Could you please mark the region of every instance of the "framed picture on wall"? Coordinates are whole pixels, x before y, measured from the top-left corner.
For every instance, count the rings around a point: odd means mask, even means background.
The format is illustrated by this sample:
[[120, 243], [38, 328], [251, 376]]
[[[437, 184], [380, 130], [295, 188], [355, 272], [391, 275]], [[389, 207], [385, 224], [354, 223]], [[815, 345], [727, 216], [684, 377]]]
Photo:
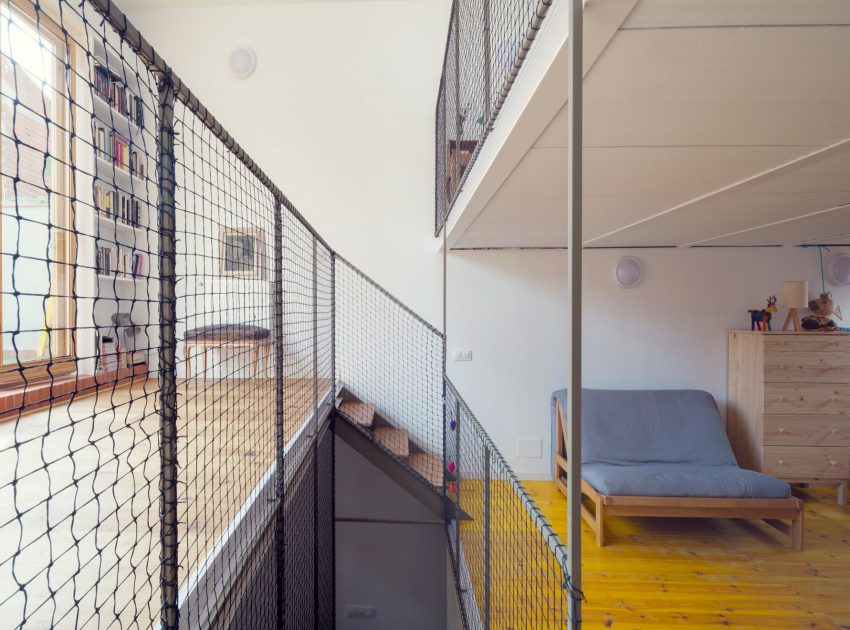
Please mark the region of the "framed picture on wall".
[[255, 228], [223, 228], [221, 232], [220, 276], [226, 276], [248, 278], [261, 278], [265, 275], [262, 260], [264, 248], [264, 242], [262, 230]]

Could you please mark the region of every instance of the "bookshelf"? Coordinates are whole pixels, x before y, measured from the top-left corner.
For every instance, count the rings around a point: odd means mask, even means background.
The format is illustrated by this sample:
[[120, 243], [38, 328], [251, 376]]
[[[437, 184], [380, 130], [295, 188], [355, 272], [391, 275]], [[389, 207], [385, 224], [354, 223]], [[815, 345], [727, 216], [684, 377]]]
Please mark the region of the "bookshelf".
[[[91, 334], [84, 343], [95, 351], [84, 353], [93, 357], [87, 370], [96, 374], [110, 373], [128, 367], [151, 369], [151, 361], [157, 357], [149, 350], [159, 344], [156, 331], [158, 294], [156, 248], [156, 184], [153, 180], [156, 172], [155, 104], [153, 94], [139, 82], [134, 69], [124, 64], [114, 48], [95, 38], [91, 43], [90, 83], [83, 86], [90, 97], [88, 112], [92, 122], [92, 139], [90, 151], [91, 177], [79, 189], [91, 191], [91, 204], [85, 219], [87, 223], [88, 290], [91, 297]], [[132, 341], [124, 333], [130, 326], [116, 327], [112, 317], [119, 313], [128, 314], [137, 334]]]

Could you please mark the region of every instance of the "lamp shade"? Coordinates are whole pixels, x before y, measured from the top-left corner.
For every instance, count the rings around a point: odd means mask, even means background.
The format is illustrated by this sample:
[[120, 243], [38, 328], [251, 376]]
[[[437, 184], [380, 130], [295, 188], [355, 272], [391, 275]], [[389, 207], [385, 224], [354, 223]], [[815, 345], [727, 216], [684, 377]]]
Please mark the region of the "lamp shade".
[[785, 281], [781, 283], [780, 292], [780, 307], [785, 308], [804, 308], [808, 306], [808, 281]]

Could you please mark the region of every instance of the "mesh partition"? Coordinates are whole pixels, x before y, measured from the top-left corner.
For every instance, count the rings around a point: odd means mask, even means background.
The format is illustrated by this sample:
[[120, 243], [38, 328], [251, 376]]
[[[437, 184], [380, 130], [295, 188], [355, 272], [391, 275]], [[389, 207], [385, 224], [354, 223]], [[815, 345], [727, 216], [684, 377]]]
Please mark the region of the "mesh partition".
[[273, 508], [275, 449], [275, 392], [271, 361], [272, 349], [274, 199], [272, 195], [196, 115], [178, 101], [174, 115], [176, 167], [176, 311], [177, 393], [178, 531], [180, 602], [182, 616], [190, 626], [207, 624], [217, 613], [216, 604], [239, 574], [248, 551], [254, 547], [269, 524]]
[[368, 406], [369, 418], [362, 418], [357, 411], [348, 415], [355, 425], [375, 438], [386, 432], [389, 440], [377, 439], [378, 443], [397, 453], [399, 446], [409, 451], [403, 461], [433, 486], [443, 487], [443, 372], [445, 345], [443, 336], [342, 258], [337, 257], [335, 267], [335, 335], [337, 396], [346, 401], [356, 401]]
[[119, 34], [87, 5], [76, 2], [5, 2], [0, 3], [0, 55], [2, 206], [0, 228], [2, 234], [0, 408], [0, 618], [4, 627], [148, 627], [159, 614], [159, 561], [157, 364], [158, 346], [157, 195], [157, 82]]
[[437, 149], [436, 176], [435, 235], [441, 231], [468, 174], [508, 95], [553, 0], [459, 0], [453, 4], [438, 100], [435, 132]]
[[448, 467], [450, 471], [449, 497], [458, 508], [461, 518], [453, 518], [447, 525], [453, 566], [460, 593], [461, 608], [468, 628], [548, 628], [565, 627], [569, 618], [571, 590], [566, 565], [566, 549], [451, 383], [447, 381], [447, 421], [446, 435]]
[[[330, 248], [109, 0], [0, 0], [0, 62], [2, 211], [0, 217], [0, 622], [4, 627], [147, 628], [334, 628], [334, 409], [408, 467], [432, 491], [446, 498], [445, 338]], [[471, 432], [448, 450], [461, 466], [460, 504], [474, 518], [450, 529], [460, 581], [468, 586], [466, 612], [478, 610], [482, 592], [514, 602], [504, 614], [517, 621], [554, 617], [556, 600], [538, 592], [531, 617], [509, 583], [512, 578], [544, 590], [559, 573], [557, 546], [546, 538], [518, 484], [463, 405]], [[438, 117], [459, 148], [481, 108], [466, 104], [485, 79], [465, 69], [470, 91], [444, 89]], [[535, 553], [534, 573], [509, 545], [516, 535]], [[445, 173], [460, 173], [451, 153], [439, 150]], [[465, 19], [486, 20], [486, 4], [478, 3]], [[491, 527], [490, 513], [504, 515], [502, 530]], [[539, 577], [540, 566], [551, 570], [548, 582]], [[487, 40], [474, 36], [476, 51]], [[437, 146], [452, 149], [444, 137]]]
[[446, 110], [446, 92], [445, 85], [441, 82], [438, 98], [436, 112], [435, 165], [435, 203], [436, 210], [435, 217], [435, 233], [439, 233], [442, 223], [447, 215], [447, 209], [450, 201], [447, 181], [447, 167], [446, 128], [447, 121]]
[[[111, 3], [4, 0], [0, 5], [0, 91], [2, 95], [2, 235], [0, 407], [0, 616], [11, 627], [245, 627], [277, 627], [284, 614], [309, 595], [321, 627], [333, 626], [333, 473], [329, 439], [317, 446], [320, 428], [327, 432], [333, 364], [333, 254], [179, 81]], [[285, 580], [285, 539], [310, 551]], [[283, 507], [289, 494], [310, 498], [304, 522]], [[299, 576], [311, 570], [316, 579], [305, 585]]]

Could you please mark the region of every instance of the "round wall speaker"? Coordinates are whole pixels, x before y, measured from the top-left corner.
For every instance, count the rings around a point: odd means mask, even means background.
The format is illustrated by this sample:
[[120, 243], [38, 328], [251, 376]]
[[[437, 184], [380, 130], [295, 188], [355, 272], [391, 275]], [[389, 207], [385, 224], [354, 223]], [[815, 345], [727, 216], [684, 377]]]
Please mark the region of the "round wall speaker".
[[833, 285], [840, 286], [845, 286], [850, 285], [850, 255], [846, 254], [840, 254], [833, 257], [827, 265], [827, 275], [829, 280]]
[[622, 257], [617, 263], [615, 270], [615, 275], [618, 285], [622, 288], [633, 288], [639, 284], [642, 278], [642, 267], [640, 262], [637, 258], [631, 257]]
[[245, 79], [251, 76], [255, 71], [257, 64], [257, 60], [256, 55], [252, 49], [247, 47], [239, 47], [232, 51], [229, 58], [229, 65], [231, 70], [236, 77], [241, 79]]

